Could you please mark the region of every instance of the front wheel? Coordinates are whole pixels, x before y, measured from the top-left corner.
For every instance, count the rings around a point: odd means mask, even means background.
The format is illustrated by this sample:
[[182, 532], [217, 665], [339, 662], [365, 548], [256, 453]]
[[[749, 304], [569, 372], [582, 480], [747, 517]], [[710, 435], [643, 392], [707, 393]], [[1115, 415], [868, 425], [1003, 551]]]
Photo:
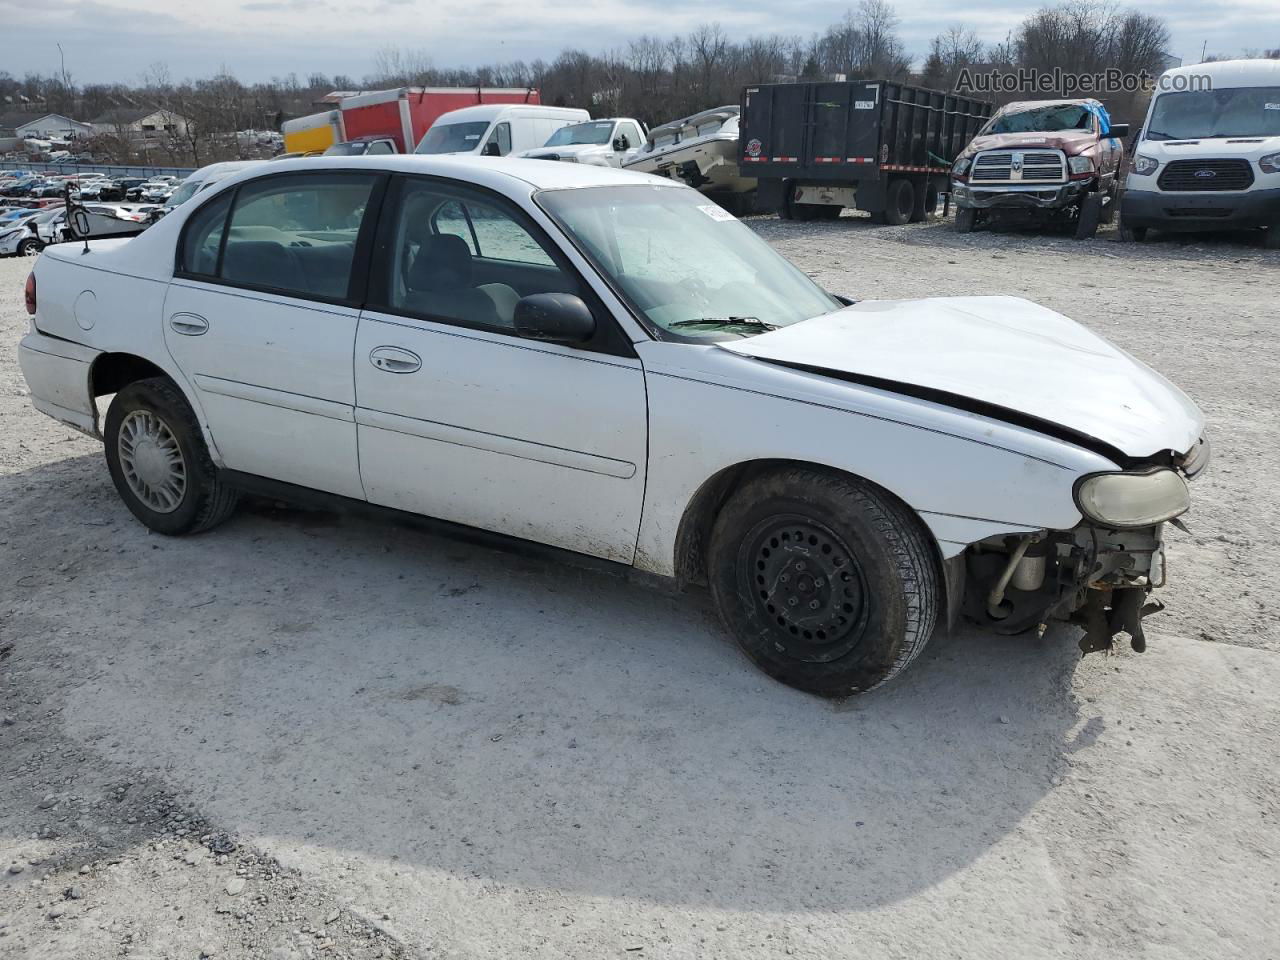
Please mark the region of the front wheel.
[[956, 232], [964, 234], [973, 232], [977, 224], [977, 213], [976, 208], [964, 207], [959, 207], [956, 212], [955, 223]]
[[150, 529], [171, 536], [207, 530], [228, 518], [234, 510], [239, 495], [221, 479], [211, 459], [192, 409], [174, 383], [163, 376], [131, 383], [117, 393], [107, 413], [104, 427], [105, 453], [112, 481], [129, 510]]
[[1074, 236], [1077, 240], [1092, 239], [1096, 234], [1102, 217], [1103, 197], [1101, 193], [1094, 192], [1089, 194], [1081, 201], [1076, 217]]
[[27, 257], [35, 257], [39, 255], [43, 248], [43, 243], [39, 240], [34, 238], [25, 239], [19, 243], [16, 252], [18, 256]]
[[916, 515], [881, 489], [852, 476], [798, 468], [774, 470], [749, 481], [730, 499], [714, 523], [708, 557], [709, 580], [720, 615], [744, 652], [766, 673], [787, 685], [822, 696], [839, 697], [867, 691], [895, 677], [922, 651], [932, 632], [940, 600], [939, 575], [931, 544]]
[[1264, 233], [1264, 248], [1274, 250], [1280, 250], [1280, 221], [1269, 226]]

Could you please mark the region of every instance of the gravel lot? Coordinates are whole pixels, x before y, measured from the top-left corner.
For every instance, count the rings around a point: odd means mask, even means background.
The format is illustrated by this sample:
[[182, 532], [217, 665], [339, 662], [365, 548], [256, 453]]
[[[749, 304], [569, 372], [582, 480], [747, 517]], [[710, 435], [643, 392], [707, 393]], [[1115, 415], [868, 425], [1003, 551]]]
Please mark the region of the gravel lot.
[[177, 541], [147, 534], [115, 497], [98, 446], [31, 410], [15, 360], [26, 262], [0, 261], [0, 675], [0, 957], [102, 958], [559, 957], [1195, 958], [1280, 957], [1280, 633], [1278, 520], [1280, 255], [1240, 240], [1083, 243], [1031, 234], [953, 234], [945, 224], [881, 229], [848, 217], [823, 225], [751, 220], [765, 238], [836, 291], [867, 299], [1003, 292], [1040, 301], [1091, 326], [1184, 386], [1207, 410], [1216, 461], [1195, 487], [1189, 534], [1172, 534], [1168, 612], [1148, 621], [1149, 653], [1078, 658], [1072, 630], [1053, 628], [1044, 639], [995, 637], [970, 629], [938, 639], [906, 676], [883, 691], [842, 704], [824, 703], [764, 681], [721, 634], [703, 597], [667, 595], [596, 572], [490, 550], [375, 521], [253, 504], [212, 534]]

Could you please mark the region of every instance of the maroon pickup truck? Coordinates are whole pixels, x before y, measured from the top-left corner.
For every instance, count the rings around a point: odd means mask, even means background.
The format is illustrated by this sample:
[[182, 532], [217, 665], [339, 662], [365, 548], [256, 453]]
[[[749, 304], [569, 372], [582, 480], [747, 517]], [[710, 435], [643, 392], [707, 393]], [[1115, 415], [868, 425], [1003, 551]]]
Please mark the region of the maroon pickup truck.
[[1111, 123], [1104, 106], [1095, 99], [1011, 102], [1002, 108], [988, 121], [952, 164], [952, 198], [957, 206], [956, 225], [959, 232], [969, 232], [982, 223], [1002, 221], [1035, 224], [1063, 223], [1073, 225], [1077, 239], [1093, 237], [1100, 222], [1110, 222], [1114, 214], [1124, 158], [1122, 139], [1128, 135], [1128, 125]]

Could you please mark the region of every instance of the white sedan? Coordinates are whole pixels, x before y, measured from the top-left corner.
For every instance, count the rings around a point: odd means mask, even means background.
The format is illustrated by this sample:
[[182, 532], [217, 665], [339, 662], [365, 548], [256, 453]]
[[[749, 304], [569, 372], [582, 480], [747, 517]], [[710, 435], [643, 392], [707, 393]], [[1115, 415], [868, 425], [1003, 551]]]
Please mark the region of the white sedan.
[[[241, 491], [320, 492], [563, 548], [710, 589], [726, 624], [750, 658], [778, 680], [828, 697], [865, 691], [895, 676], [921, 652], [933, 631], [962, 613], [1002, 633], [1037, 629], [1053, 617], [1080, 623], [1084, 650], [1107, 648], [1122, 630], [1140, 650], [1149, 592], [1164, 581], [1162, 526], [1189, 509], [1188, 482], [1209, 459], [1200, 410], [1161, 376], [1067, 318], [1025, 300], [997, 297], [852, 302], [821, 289], [745, 226], [693, 190], [662, 179], [576, 164], [413, 156], [302, 159], [248, 169], [216, 185], [136, 238], [49, 247], [36, 262], [26, 295], [33, 320], [19, 354], [35, 407], [104, 441], [109, 472], [128, 509], [149, 528], [168, 535], [201, 532], [229, 517]], [[114, 395], [101, 423], [95, 398]]]

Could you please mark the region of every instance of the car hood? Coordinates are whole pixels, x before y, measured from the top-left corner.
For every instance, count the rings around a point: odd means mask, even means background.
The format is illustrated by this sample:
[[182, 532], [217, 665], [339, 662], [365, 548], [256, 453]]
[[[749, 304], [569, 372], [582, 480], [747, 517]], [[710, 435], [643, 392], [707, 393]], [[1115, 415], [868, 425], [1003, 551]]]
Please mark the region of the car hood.
[[719, 346], [742, 355], [847, 379], [1029, 427], [1093, 449], [1124, 465], [1169, 452], [1187, 453], [1203, 433], [1203, 414], [1185, 394], [1144, 364], [1067, 317], [1023, 299], [1008, 297], [968, 297], [894, 301], [865, 301], [808, 321]]
[[965, 148], [964, 155], [972, 155], [981, 151], [996, 149], [1060, 149], [1069, 156], [1081, 153], [1098, 142], [1098, 138], [1091, 132], [1058, 131], [1060, 132], [1032, 132], [1001, 134], [993, 134], [977, 137]]
[[588, 155], [606, 152], [606, 146], [593, 144], [576, 144], [556, 147], [541, 147], [523, 152], [520, 156], [527, 158], [537, 158], [550, 155], [567, 156], [577, 156]]

